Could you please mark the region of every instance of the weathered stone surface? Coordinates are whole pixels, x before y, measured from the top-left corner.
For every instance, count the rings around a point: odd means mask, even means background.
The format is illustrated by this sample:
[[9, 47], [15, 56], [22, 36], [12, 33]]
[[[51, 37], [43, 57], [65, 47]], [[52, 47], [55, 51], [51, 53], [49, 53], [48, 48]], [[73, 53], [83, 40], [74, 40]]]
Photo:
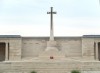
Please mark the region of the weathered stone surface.
[[[64, 53], [66, 57], [82, 57], [82, 49], [80, 48], [82, 48], [81, 44], [82, 46], [81, 39], [79, 38], [55, 38], [56, 43], [55, 41], [56, 45], [57, 43], [56, 47], [59, 48], [57, 49]], [[41, 52], [45, 51], [48, 43], [50, 43], [50, 42], [47, 43], [47, 41], [50, 39], [48, 38], [49, 39], [43, 38], [36, 39], [35, 37], [35, 39], [31, 38], [24, 38], [22, 41], [22, 58], [23, 58], [27, 57], [25, 58], [29, 57], [37, 57]]]
[[[70, 73], [71, 70], [79, 70], [83, 73], [99, 73], [100, 71], [100, 63], [96, 58], [100, 57], [95, 53], [100, 53], [97, 50], [95, 51], [96, 48], [99, 49], [97, 46], [95, 49], [94, 43], [98, 44], [100, 42], [100, 38], [93, 38], [73, 37], [57, 37], [56, 36], [55, 41], [49, 41], [49, 38], [43, 37], [39, 38], [29, 37], [22, 37], [20, 38], [0, 38], [0, 42], [9, 43], [9, 47], [8, 45], [9, 50], [8, 52], [9, 60], [7, 61], [0, 62], [0, 73], [29, 73], [34, 70], [38, 72], [39, 73]], [[50, 56], [54, 57], [52, 58], [54, 59], [50, 59]], [[48, 41], [50, 42], [47, 42]], [[47, 49], [49, 50], [46, 50]]]
[[0, 63], [0, 73], [5, 73], [3, 72], [7, 73], [12, 72], [10, 73], [16, 72], [14, 73], [19, 72], [23, 72], [21, 73], [25, 72], [29, 73], [34, 70], [35, 71], [37, 71], [39, 73], [56, 73], [54, 72], [63, 73], [67, 73], [73, 70], [79, 70], [83, 73], [88, 73], [86, 72], [93, 73], [98, 72], [99, 73], [100, 71], [100, 62], [82, 62], [68, 61], [67, 60], [63, 61], [58, 60], [57, 62], [57, 60], [51, 61], [46, 60], [48, 61], [43, 61], [39, 60], [41, 61], [26, 62], [25, 61], [23, 62], [6, 62]]

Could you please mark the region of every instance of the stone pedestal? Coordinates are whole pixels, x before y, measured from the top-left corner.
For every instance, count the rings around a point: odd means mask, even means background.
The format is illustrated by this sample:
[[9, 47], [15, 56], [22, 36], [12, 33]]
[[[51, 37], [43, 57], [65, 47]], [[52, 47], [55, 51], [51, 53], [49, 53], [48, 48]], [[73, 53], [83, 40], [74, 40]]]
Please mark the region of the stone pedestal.
[[42, 52], [39, 56], [40, 59], [55, 59], [53, 60], [60, 59], [64, 59], [65, 57], [64, 53], [63, 53], [57, 49], [57, 42], [55, 41], [48, 41], [47, 43], [47, 47], [44, 52]]
[[51, 51], [55, 50], [58, 51], [57, 46], [57, 42], [55, 41], [48, 41], [47, 44], [47, 49], [46, 47], [45, 51], [53, 50]]

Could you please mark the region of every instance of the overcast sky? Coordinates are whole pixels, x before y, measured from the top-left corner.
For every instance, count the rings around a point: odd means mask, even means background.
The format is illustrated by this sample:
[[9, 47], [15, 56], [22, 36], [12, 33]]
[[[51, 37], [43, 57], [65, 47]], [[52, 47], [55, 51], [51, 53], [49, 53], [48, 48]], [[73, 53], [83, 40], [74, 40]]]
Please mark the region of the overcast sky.
[[50, 15], [47, 15], [47, 11], [50, 11], [50, 8], [51, 6], [54, 7], [54, 11], [55, 11], [58, 13], [54, 15], [54, 35], [57, 36], [74, 36], [91, 35], [100, 35], [100, 5], [99, 0], [0, 0], [0, 35], [10, 35], [15, 34], [13, 35], [31, 36], [49, 36], [50, 30]]

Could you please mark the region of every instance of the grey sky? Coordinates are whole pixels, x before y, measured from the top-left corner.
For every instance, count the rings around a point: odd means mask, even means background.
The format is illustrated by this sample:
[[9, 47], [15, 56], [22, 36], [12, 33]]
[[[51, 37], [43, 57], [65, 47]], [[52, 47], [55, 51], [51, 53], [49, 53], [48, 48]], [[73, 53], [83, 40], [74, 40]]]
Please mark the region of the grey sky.
[[[58, 36], [78, 36], [88, 34], [100, 34], [100, 7], [99, 0], [0, 0], [0, 35], [3, 34], [19, 34], [23, 36], [49, 36], [50, 21], [49, 21], [50, 16], [46, 14], [48, 10], [49, 12], [52, 5], [54, 7], [54, 11], [57, 11], [57, 15], [54, 15], [54, 25], [55, 35]], [[4, 30], [5, 29], [7, 30]]]

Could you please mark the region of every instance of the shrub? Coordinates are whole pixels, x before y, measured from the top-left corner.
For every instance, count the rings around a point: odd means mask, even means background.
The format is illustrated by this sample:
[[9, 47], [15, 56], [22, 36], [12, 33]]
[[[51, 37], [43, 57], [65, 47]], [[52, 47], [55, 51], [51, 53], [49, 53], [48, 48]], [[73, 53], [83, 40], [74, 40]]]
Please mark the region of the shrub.
[[78, 70], [72, 70], [71, 73], [82, 73]]
[[31, 73], [38, 73], [36, 71], [32, 71]]

